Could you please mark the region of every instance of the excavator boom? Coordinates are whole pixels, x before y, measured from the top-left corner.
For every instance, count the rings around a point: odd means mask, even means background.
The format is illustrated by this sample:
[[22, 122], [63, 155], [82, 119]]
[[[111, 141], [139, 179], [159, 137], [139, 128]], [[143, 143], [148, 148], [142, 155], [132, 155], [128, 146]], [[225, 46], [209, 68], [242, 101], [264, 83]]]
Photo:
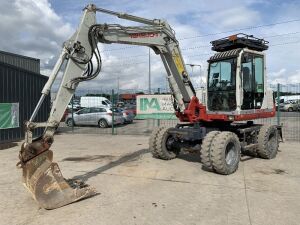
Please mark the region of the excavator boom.
[[[199, 120], [199, 113], [200, 105], [198, 100], [195, 95], [195, 91], [186, 70], [181, 54], [178, 41], [176, 40], [175, 33], [166, 21], [156, 19], [152, 20], [98, 8], [92, 4], [85, 7], [79, 27], [69, 40], [64, 43], [62, 51], [56, 64], [42, 92], [42, 95], [30, 119], [26, 124], [26, 128], [25, 141], [22, 145], [21, 150], [19, 155], [20, 161], [18, 165], [23, 171], [23, 183], [30, 192], [41, 207], [48, 209], [54, 209], [79, 200], [96, 194], [96, 190], [79, 181], [69, 180], [65, 180], [57, 164], [53, 162], [53, 154], [50, 148], [53, 142], [53, 137], [65, 110], [73, 95], [78, 84], [84, 81], [93, 79], [98, 75], [101, 70], [101, 57], [96, 43], [105, 43], [109, 44], [114, 43], [147, 46], [154, 50], [155, 53], [160, 55], [167, 72], [167, 76], [172, 94], [174, 99], [174, 107], [179, 118], [183, 121], [187, 121], [191, 122]], [[49, 93], [59, 71], [64, 63], [66, 64], [61, 83], [55, 100], [52, 106], [48, 121], [43, 123], [38, 123], [34, 122], [35, 117], [44, 99]], [[123, 26], [116, 24], [96, 24], [96, 13], [97, 11], [117, 16], [120, 18], [146, 24], [142, 26]], [[43, 135], [36, 139], [32, 140], [32, 130], [39, 127], [45, 127]], [[96, 67], [91, 63], [94, 57], [97, 63]]]

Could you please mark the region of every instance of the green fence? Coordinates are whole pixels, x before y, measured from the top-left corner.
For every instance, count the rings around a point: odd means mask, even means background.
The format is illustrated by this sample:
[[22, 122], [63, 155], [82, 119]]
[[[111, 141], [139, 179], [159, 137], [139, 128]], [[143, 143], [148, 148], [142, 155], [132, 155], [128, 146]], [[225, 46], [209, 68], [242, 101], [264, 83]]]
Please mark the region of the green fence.
[[[283, 125], [283, 134], [286, 141], [296, 141], [300, 142], [300, 84], [286, 84], [288, 85], [279, 84], [270, 86], [274, 92], [274, 98], [276, 101], [277, 112], [275, 117], [255, 120], [256, 123], [264, 124]], [[107, 128], [99, 128], [97, 124], [91, 125], [84, 125], [68, 127], [63, 121], [58, 131], [68, 133], [76, 133], [97, 134], [120, 135], [124, 134], [129, 135], [149, 135], [154, 128], [160, 126], [175, 126], [178, 122], [175, 116], [171, 116], [168, 114], [161, 114], [159, 115], [154, 113], [152, 116], [146, 115], [139, 115], [130, 123], [120, 124], [112, 126], [108, 126]], [[123, 100], [120, 94], [147, 94], [147, 91], [139, 90], [122, 90], [118, 92], [117, 90], [103, 90], [85, 91], [77, 92], [74, 98], [75, 103], [79, 97], [87, 95], [92, 96], [100, 96], [105, 97], [116, 105], [119, 102], [127, 102], [132, 105], [137, 102], [131, 99]], [[167, 90], [161, 90], [157, 91], [153, 90], [153, 93], [161, 94], [162, 93], [168, 93]], [[287, 103], [290, 102], [291, 108]], [[297, 100], [297, 96], [299, 96], [299, 101]], [[116, 116], [114, 112], [113, 114], [114, 118]], [[74, 114], [75, 110], [73, 110]]]

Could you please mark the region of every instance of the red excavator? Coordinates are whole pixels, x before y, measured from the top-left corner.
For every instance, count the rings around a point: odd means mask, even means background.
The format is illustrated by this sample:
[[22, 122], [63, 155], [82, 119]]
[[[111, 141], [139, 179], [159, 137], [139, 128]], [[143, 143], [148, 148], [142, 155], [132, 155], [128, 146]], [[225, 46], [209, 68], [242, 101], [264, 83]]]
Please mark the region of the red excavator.
[[[217, 40], [211, 42], [212, 48], [216, 52], [208, 61], [206, 103], [201, 103], [196, 96], [196, 92], [188, 75], [174, 31], [165, 20], [157, 19], [152, 20], [99, 8], [91, 4], [84, 9], [82, 18], [79, 26], [75, 33], [64, 44], [61, 53], [48, 81], [42, 91], [42, 95], [30, 119], [26, 124], [26, 136], [19, 155], [20, 161], [17, 165], [23, 169], [23, 183], [41, 207], [48, 209], [54, 209], [90, 196], [96, 193], [94, 189], [79, 181], [69, 180], [64, 179], [57, 164], [52, 161], [53, 154], [50, 148], [53, 142], [53, 137], [66, 108], [79, 83], [93, 79], [100, 73], [102, 64], [98, 43], [110, 44], [114, 43], [147, 46], [160, 56], [166, 70], [176, 115], [180, 121], [175, 127], [159, 127], [154, 130], [150, 138], [149, 147], [154, 157], [166, 160], [174, 159], [182, 149], [193, 148], [198, 148], [203, 165], [214, 172], [226, 175], [234, 173], [238, 168], [241, 152], [250, 151], [262, 158], [269, 159], [274, 158], [277, 154], [279, 139], [282, 134], [280, 126], [254, 124], [253, 119], [273, 117], [275, 113], [275, 109], [272, 91], [268, 88], [266, 76], [266, 63], [264, 51], [268, 49], [267, 41], [249, 35], [239, 34]], [[60, 69], [65, 62], [66, 64], [57, 96], [52, 106], [48, 121], [41, 123], [34, 122], [35, 117], [44, 99], [48, 95]], [[107, 13], [123, 19], [141, 23], [141, 26], [124, 26], [117, 24], [96, 24], [96, 12]], [[37, 127], [45, 127], [44, 134], [40, 137], [33, 140], [32, 131]]]

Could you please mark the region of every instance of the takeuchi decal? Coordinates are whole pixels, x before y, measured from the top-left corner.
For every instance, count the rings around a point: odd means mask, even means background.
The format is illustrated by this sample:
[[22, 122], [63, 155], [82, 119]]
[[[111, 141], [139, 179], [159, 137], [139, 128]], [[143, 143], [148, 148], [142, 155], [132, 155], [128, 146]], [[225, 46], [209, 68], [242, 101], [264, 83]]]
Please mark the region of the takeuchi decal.
[[157, 37], [160, 35], [157, 33], [149, 32], [151, 33], [137, 33], [129, 34], [130, 38], [148, 38]]

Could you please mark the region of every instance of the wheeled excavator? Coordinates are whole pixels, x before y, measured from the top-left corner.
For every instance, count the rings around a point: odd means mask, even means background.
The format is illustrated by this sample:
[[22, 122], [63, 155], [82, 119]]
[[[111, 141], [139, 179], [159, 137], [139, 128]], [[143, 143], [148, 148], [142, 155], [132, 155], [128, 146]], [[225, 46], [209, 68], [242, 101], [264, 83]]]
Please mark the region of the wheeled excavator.
[[[180, 122], [174, 127], [158, 127], [152, 132], [149, 142], [149, 148], [154, 157], [166, 160], [174, 159], [182, 149], [198, 147], [203, 166], [217, 173], [227, 175], [235, 172], [239, 164], [241, 152], [250, 151], [265, 159], [270, 159], [276, 157], [281, 130], [280, 126], [274, 126], [255, 124], [253, 119], [272, 117], [276, 114], [272, 93], [267, 87], [265, 55], [263, 51], [268, 49], [268, 42], [248, 35], [240, 34], [212, 41], [212, 50], [217, 51], [208, 61], [206, 103], [199, 102], [194, 88], [186, 69], [174, 31], [165, 20], [157, 19], [152, 20], [99, 8], [91, 4], [84, 8], [82, 17], [78, 29], [63, 45], [61, 53], [42, 91], [41, 97], [30, 119], [26, 122], [25, 141], [22, 145], [19, 155], [20, 162], [16, 165], [23, 169], [23, 183], [41, 207], [47, 209], [54, 209], [97, 194], [95, 189], [80, 181], [64, 178], [57, 163], [53, 162], [53, 152], [49, 149], [54, 141], [53, 137], [65, 110], [73, 95], [79, 83], [93, 79], [100, 73], [102, 64], [98, 43], [110, 44], [114, 43], [147, 46], [160, 56], [166, 70], [176, 115]], [[61, 82], [47, 122], [34, 122], [35, 117], [43, 101], [48, 94], [63, 64], [65, 65]], [[117, 24], [96, 24], [96, 11], [116, 16], [120, 18], [142, 24], [138, 26], [124, 26]], [[34, 139], [32, 134], [34, 129], [44, 127], [43, 136]]]

